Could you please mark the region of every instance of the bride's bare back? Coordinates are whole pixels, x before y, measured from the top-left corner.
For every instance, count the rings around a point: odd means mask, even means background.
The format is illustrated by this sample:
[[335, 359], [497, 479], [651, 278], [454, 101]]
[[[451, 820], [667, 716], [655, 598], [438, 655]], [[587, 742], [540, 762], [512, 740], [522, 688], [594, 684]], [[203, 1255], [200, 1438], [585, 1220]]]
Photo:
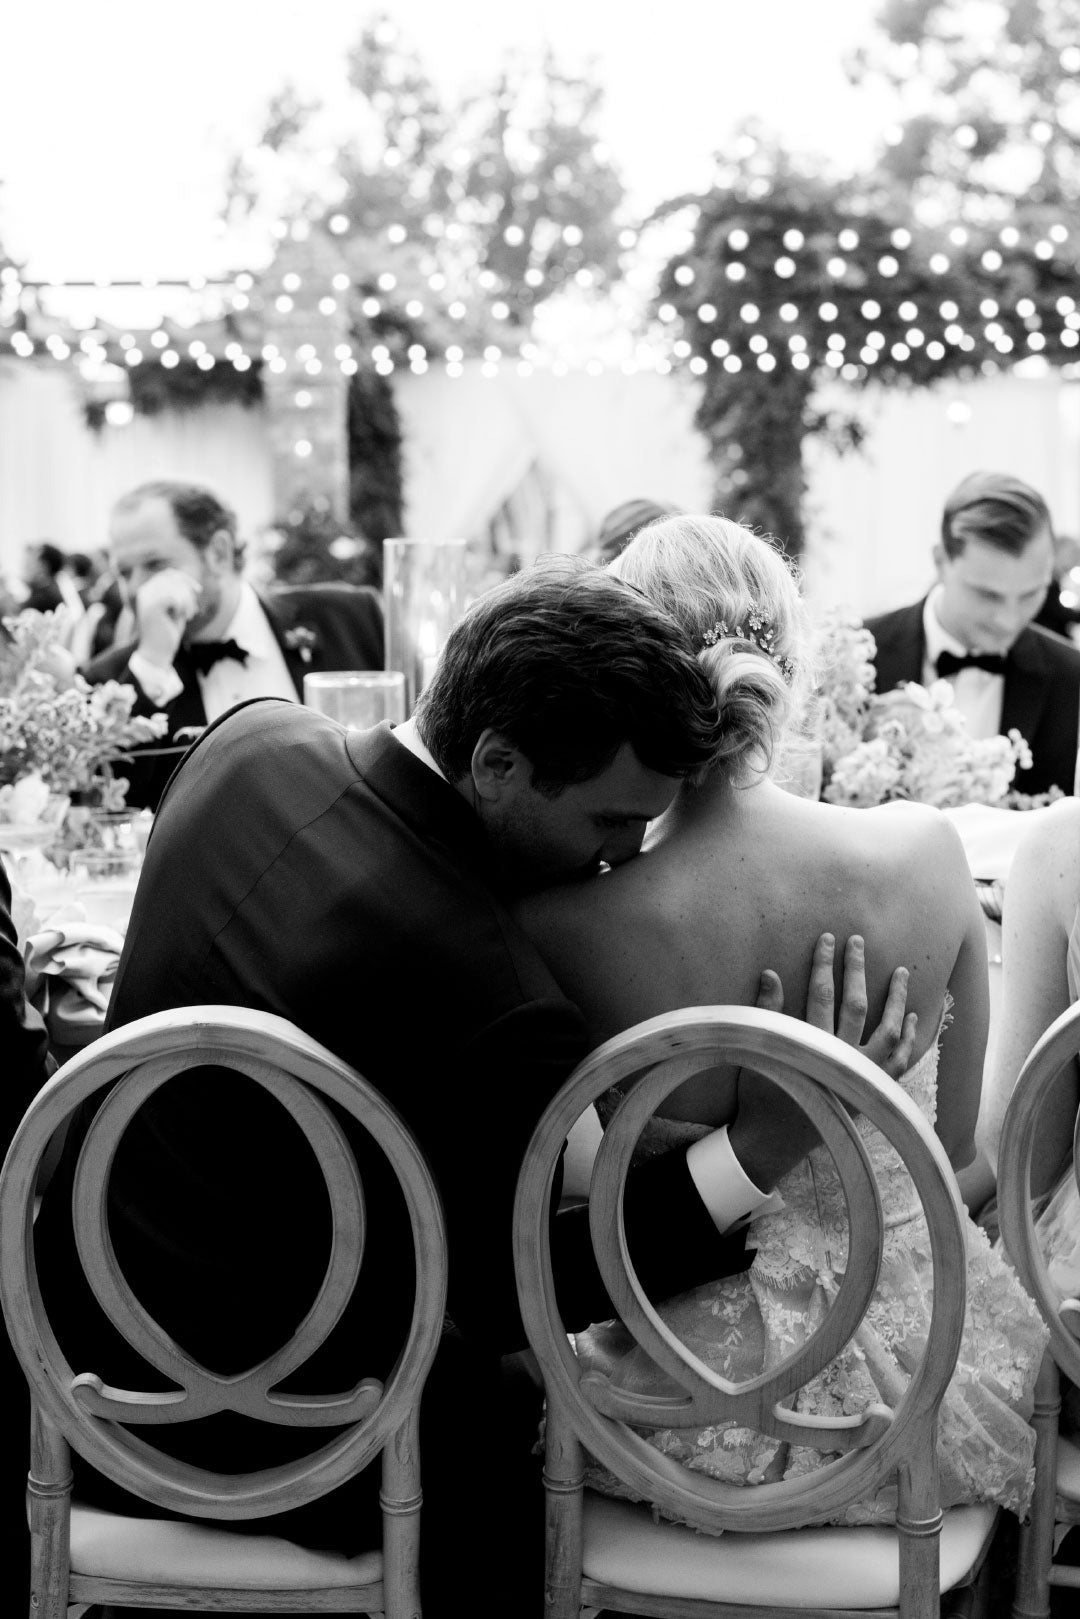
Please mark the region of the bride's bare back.
[[[782, 979], [787, 1010], [803, 1014], [814, 942], [827, 929], [842, 944], [853, 933], [865, 937], [869, 1025], [881, 1016], [894, 968], [909, 968], [908, 1008], [920, 1018], [915, 1059], [936, 1039], [947, 992], [958, 1010], [942, 1042], [937, 1131], [956, 1165], [973, 1156], [987, 1021], [987, 972], [981, 915], [958, 837], [946, 818], [922, 805], [898, 804], [871, 810], [849, 810], [797, 799], [766, 781], [740, 788], [715, 775], [699, 788], [685, 788], [642, 855], [596, 881], [536, 894], [521, 906], [520, 919], [546, 958], [565, 993], [583, 1010], [597, 1042], [641, 1020], [681, 1006], [755, 1003], [763, 969], [774, 969]], [[691, 1081], [672, 1097], [672, 1112], [716, 1124], [733, 1116], [736, 1075], [713, 1070], [703, 1081]]]

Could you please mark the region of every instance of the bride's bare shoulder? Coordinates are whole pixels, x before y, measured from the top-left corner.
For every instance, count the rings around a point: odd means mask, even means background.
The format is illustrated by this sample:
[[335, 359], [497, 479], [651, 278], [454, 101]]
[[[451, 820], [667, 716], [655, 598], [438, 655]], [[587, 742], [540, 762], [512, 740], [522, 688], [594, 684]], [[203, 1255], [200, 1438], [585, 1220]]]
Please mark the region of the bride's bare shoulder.
[[916, 875], [921, 873], [930, 878], [939, 878], [951, 872], [967, 880], [969, 874], [963, 843], [955, 826], [945, 813], [929, 805], [908, 801], [894, 801], [877, 807], [849, 811], [854, 820], [845, 830], [848, 836], [856, 837], [863, 848], [870, 852], [875, 864], [886, 869], [904, 868]]
[[898, 838], [905, 840], [945, 839], [956, 836], [955, 829], [946, 814], [933, 806], [908, 800], [895, 800], [875, 807], [844, 811], [847, 821], [847, 832], [857, 828], [864, 839], [873, 842]]

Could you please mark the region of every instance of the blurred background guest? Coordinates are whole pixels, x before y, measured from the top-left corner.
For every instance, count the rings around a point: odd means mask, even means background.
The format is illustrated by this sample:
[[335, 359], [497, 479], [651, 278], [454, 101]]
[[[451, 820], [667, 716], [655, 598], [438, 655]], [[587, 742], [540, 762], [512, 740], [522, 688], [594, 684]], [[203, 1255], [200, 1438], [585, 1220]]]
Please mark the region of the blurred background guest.
[[1003, 473], [978, 472], [963, 480], [946, 500], [939, 542], [933, 553], [939, 580], [924, 599], [866, 622], [876, 641], [877, 689], [884, 693], [909, 680], [929, 685], [935, 678], [949, 678], [971, 735], [981, 739], [1017, 728], [1032, 750], [1033, 766], [1017, 773], [1013, 786], [1023, 793], [1041, 793], [1054, 786], [1073, 792], [1080, 721], [1080, 651], [1032, 622], [1044, 603], [1054, 575], [1055, 551], [1051, 517], [1042, 495], [1021, 480]]
[[66, 606], [76, 611], [81, 611], [81, 602], [78, 585], [68, 566], [68, 559], [60, 548], [47, 540], [28, 546], [24, 554], [23, 578], [27, 589], [21, 606], [43, 612]]
[[1076, 641], [1080, 624], [1080, 541], [1069, 535], [1054, 534], [1054, 573], [1045, 599], [1033, 622], [1071, 640]]
[[170, 724], [165, 742], [122, 768], [130, 783], [126, 802], [135, 808], [155, 807], [184, 745], [191, 735], [238, 703], [262, 695], [301, 700], [304, 674], [324, 670], [381, 669], [384, 661], [381, 599], [371, 587], [332, 583], [277, 588], [260, 595], [243, 575], [244, 553], [234, 513], [208, 487], [162, 479], [141, 485], [116, 503], [110, 525], [109, 560], [134, 618], [135, 640], [114, 645], [88, 662], [83, 671], [92, 684], [113, 678], [134, 684], [140, 694], [134, 713], [166, 712]]
[[676, 514], [680, 508], [670, 504], [657, 502], [646, 498], [633, 498], [613, 507], [602, 519], [597, 532], [594, 547], [595, 558], [604, 566], [616, 557], [643, 526], [657, 519]]

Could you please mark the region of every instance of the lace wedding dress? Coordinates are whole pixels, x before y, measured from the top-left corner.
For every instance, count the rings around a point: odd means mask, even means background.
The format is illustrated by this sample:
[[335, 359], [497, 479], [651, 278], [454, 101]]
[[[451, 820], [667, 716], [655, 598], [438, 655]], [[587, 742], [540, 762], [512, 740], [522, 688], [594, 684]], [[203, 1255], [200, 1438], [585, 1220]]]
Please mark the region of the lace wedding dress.
[[[827, 1150], [817, 1149], [779, 1184], [784, 1206], [753, 1221], [747, 1246], [758, 1251], [749, 1271], [691, 1291], [658, 1307], [667, 1326], [711, 1369], [732, 1381], [743, 1382], [790, 1353], [823, 1318], [845, 1264], [848, 1236], [840, 1181]], [[1023, 1515], [1032, 1490], [1034, 1435], [1026, 1417], [1047, 1334], [1042, 1321], [1006, 1261], [992, 1249], [984, 1232], [966, 1219], [968, 1297], [959, 1361], [939, 1414], [938, 1445], [943, 1506], [980, 1501], [997, 1502]], [[878, 1286], [855, 1342], [798, 1394], [795, 1409], [831, 1416], [857, 1413], [873, 1402], [894, 1404], [920, 1354], [930, 1313], [932, 1278], [927, 1231], [914, 1187], [899, 1157], [875, 1128], [863, 1119], [859, 1125], [880, 1189], [887, 1234]], [[663, 1429], [646, 1434], [656, 1448], [694, 1469], [747, 1486], [805, 1474], [833, 1458], [819, 1451], [792, 1446], [730, 1422], [699, 1429]], [[661, 1375], [618, 1323], [607, 1323], [575, 1336], [578, 1358], [636, 1390], [661, 1389]], [[937, 1044], [899, 1082], [931, 1122], [936, 1115]], [[887, 1483], [872, 1497], [851, 1504], [837, 1521], [851, 1525], [895, 1522], [895, 1485]], [[606, 1494], [628, 1493], [607, 1471], [594, 1464], [587, 1482]]]

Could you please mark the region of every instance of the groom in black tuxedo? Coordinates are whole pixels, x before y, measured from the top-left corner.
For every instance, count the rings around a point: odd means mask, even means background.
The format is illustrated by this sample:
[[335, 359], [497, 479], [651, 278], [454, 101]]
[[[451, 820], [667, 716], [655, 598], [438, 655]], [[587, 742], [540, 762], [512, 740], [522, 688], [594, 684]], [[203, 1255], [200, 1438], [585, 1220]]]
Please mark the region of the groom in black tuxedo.
[[143, 484], [123, 497], [113, 509], [110, 528], [110, 563], [134, 610], [137, 640], [101, 652], [81, 671], [93, 685], [113, 678], [136, 686], [135, 715], [165, 711], [169, 724], [164, 741], [142, 751], [120, 772], [129, 778], [127, 801], [131, 806], [155, 808], [186, 743], [181, 733], [195, 733], [238, 702], [261, 695], [301, 699], [304, 674], [314, 671], [380, 669], [383, 662], [383, 629], [380, 599], [372, 589], [334, 583], [281, 588], [260, 595], [242, 576], [242, 554], [235, 515], [212, 491], [198, 485], [165, 480]]
[[[154, 1010], [211, 1002], [258, 1007], [288, 1017], [361, 1071], [403, 1114], [431, 1160], [447, 1214], [451, 1268], [448, 1329], [426, 1394], [421, 1432], [426, 1615], [457, 1610], [478, 1557], [509, 1613], [540, 1612], [543, 1505], [533, 1447], [540, 1410], [535, 1386], [504, 1375], [503, 1357], [524, 1347], [512, 1270], [511, 1215], [517, 1174], [539, 1115], [587, 1049], [585, 1023], [513, 920], [507, 902], [526, 885], [586, 876], [638, 853], [647, 823], [668, 806], [682, 778], [711, 759], [721, 736], [715, 696], [691, 648], [669, 617], [592, 564], [557, 557], [486, 594], [453, 633], [414, 722], [356, 734], [296, 704], [255, 700], [213, 722], [187, 754], [165, 792], [149, 844], [109, 1014], [110, 1029]], [[130, 1128], [110, 1180], [109, 1228], [122, 1267], [158, 1321], [188, 1349], [225, 1370], [252, 1365], [293, 1331], [326, 1267], [325, 1192], [296, 1148], [284, 1111], [236, 1076], [205, 1070], [159, 1091]], [[725, 1158], [699, 1182], [681, 1151], [640, 1168], [627, 1204], [629, 1238], [641, 1279], [659, 1296], [746, 1265], [743, 1238], [714, 1217], [713, 1181], [736, 1186], [734, 1216], [750, 1208], [735, 1125]], [[383, 1372], [410, 1299], [410, 1254], [383, 1242], [391, 1222], [373, 1221], [363, 1272], [369, 1284], [319, 1354], [342, 1388]], [[46, 1192], [36, 1234], [45, 1274], [60, 1279], [49, 1306], [111, 1383], [146, 1380], [79, 1280], [69, 1240], [71, 1153]], [[375, 1468], [312, 1507], [252, 1527], [343, 1550], [371, 1541], [377, 1483]], [[554, 1220], [564, 1319], [580, 1326], [610, 1314], [580, 1209]], [[238, 1441], [231, 1424], [212, 1417], [184, 1435], [191, 1459], [234, 1466]], [[462, 1471], [495, 1477], [481, 1504], [462, 1484]], [[115, 1493], [95, 1477], [79, 1478], [79, 1494], [108, 1501]], [[244, 1434], [248, 1464], [263, 1458]]]
[[1032, 622], [1042, 606], [1053, 577], [1054, 547], [1050, 515], [1042, 496], [1016, 477], [981, 471], [966, 478], [945, 501], [940, 542], [934, 553], [939, 581], [922, 601], [866, 621], [876, 640], [877, 690], [884, 693], [904, 682], [949, 678], [971, 734], [978, 739], [1018, 729], [1032, 750], [1032, 768], [1018, 772], [1013, 785], [1024, 793], [1041, 793], [1055, 785], [1068, 794], [1074, 791], [1080, 718], [1080, 649]]

